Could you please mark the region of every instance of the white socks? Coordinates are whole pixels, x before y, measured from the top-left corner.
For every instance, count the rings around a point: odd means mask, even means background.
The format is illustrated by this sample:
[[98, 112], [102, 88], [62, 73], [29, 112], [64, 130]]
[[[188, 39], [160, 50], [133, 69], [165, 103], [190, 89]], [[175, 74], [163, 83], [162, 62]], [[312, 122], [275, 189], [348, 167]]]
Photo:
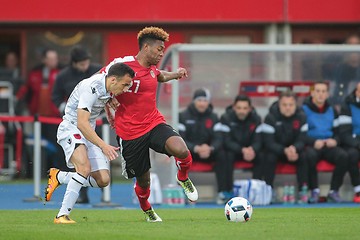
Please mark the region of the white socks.
[[60, 184], [68, 184], [70, 180], [76, 173], [77, 172], [71, 172], [59, 171], [58, 175], [57, 173], [57, 178]]
[[64, 215], [69, 215], [76, 202], [77, 198], [78, 198], [80, 189], [83, 187], [85, 182], [87, 182], [87, 178], [86, 178], [78, 173], [74, 173], [72, 177], [68, 183], [67, 187], [62, 204], [62, 205], [58, 214], [57, 217]]
[[[73, 176], [74, 176], [78, 173], [74, 172], [70, 172], [60, 171], [57, 176], [57, 178], [61, 185], [62, 184], [69, 184], [69, 183]], [[90, 187], [99, 188], [98, 184], [97, 184], [95, 179], [91, 176], [89, 175], [86, 180], [88, 180], [87, 181], [83, 183], [83, 187]]]

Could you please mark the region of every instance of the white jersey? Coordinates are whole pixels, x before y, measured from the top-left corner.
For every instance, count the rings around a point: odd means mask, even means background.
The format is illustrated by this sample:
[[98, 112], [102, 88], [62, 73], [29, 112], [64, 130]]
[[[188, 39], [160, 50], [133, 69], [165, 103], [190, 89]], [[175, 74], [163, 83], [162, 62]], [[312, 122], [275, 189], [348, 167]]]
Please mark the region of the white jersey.
[[86, 109], [90, 112], [90, 116], [89, 121], [91, 126], [95, 129], [97, 117], [104, 111], [105, 104], [111, 97], [109, 93], [107, 93], [105, 83], [105, 78], [106, 74], [102, 73], [103, 74], [95, 74], [89, 78], [85, 79], [78, 83], [72, 92], [67, 102], [65, 109], [65, 114], [62, 118], [65, 120], [76, 126], [77, 126], [77, 109]]

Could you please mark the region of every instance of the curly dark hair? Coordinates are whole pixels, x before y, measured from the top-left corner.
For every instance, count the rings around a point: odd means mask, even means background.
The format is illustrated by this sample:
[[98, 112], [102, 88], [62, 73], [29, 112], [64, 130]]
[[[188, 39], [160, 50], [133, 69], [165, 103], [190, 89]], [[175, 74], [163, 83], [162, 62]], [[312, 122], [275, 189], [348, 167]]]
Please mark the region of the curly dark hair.
[[164, 41], [164, 42], [169, 40], [169, 34], [161, 28], [157, 27], [146, 27], [140, 31], [137, 37], [140, 50], [145, 42], [150, 43], [150, 41], [161, 40], [159, 41]]

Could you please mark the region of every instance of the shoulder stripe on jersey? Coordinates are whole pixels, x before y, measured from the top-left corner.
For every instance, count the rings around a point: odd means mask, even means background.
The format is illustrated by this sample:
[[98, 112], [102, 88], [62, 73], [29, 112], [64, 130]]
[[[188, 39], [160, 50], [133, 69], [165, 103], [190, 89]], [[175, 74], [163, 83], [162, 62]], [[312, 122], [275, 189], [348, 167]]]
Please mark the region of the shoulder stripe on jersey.
[[181, 131], [186, 131], [186, 126], [184, 124], [180, 123], [178, 125], [178, 130]]
[[263, 126], [261, 128], [263, 133], [274, 134], [275, 132], [275, 128], [272, 126], [268, 124], [264, 123], [260, 124]]
[[221, 124], [221, 131], [224, 132], [230, 132], [231, 131], [230, 127], [224, 124]]
[[262, 133], [263, 132], [262, 125], [261, 123], [260, 125], [258, 125], [255, 131], [255, 133]]
[[214, 131], [222, 131], [222, 125], [219, 121], [219, 123], [216, 123], [213, 128]]
[[352, 118], [350, 116], [344, 115], [340, 115], [339, 118], [339, 125], [353, 124], [352, 123]]
[[302, 126], [300, 129], [301, 132], [305, 132], [308, 131], [308, 124], [306, 123], [303, 125]]

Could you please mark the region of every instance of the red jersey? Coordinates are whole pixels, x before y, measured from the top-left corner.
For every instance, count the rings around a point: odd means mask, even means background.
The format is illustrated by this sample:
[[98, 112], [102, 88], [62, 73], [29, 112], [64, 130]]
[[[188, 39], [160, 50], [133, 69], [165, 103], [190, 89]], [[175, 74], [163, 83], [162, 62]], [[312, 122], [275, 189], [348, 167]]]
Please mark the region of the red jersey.
[[156, 95], [158, 83], [157, 78], [160, 72], [154, 65], [148, 68], [141, 66], [134, 56], [127, 56], [123, 58], [116, 58], [103, 70], [107, 72], [111, 65], [121, 62], [125, 63], [133, 69], [135, 73], [135, 77], [133, 79], [131, 88], [126, 92], [116, 97], [120, 104], [115, 113], [115, 127], [117, 135], [122, 139], [127, 140], [131, 140], [139, 137], [145, 134], [161, 123], [165, 123], [165, 118], [158, 110], [156, 104]]

